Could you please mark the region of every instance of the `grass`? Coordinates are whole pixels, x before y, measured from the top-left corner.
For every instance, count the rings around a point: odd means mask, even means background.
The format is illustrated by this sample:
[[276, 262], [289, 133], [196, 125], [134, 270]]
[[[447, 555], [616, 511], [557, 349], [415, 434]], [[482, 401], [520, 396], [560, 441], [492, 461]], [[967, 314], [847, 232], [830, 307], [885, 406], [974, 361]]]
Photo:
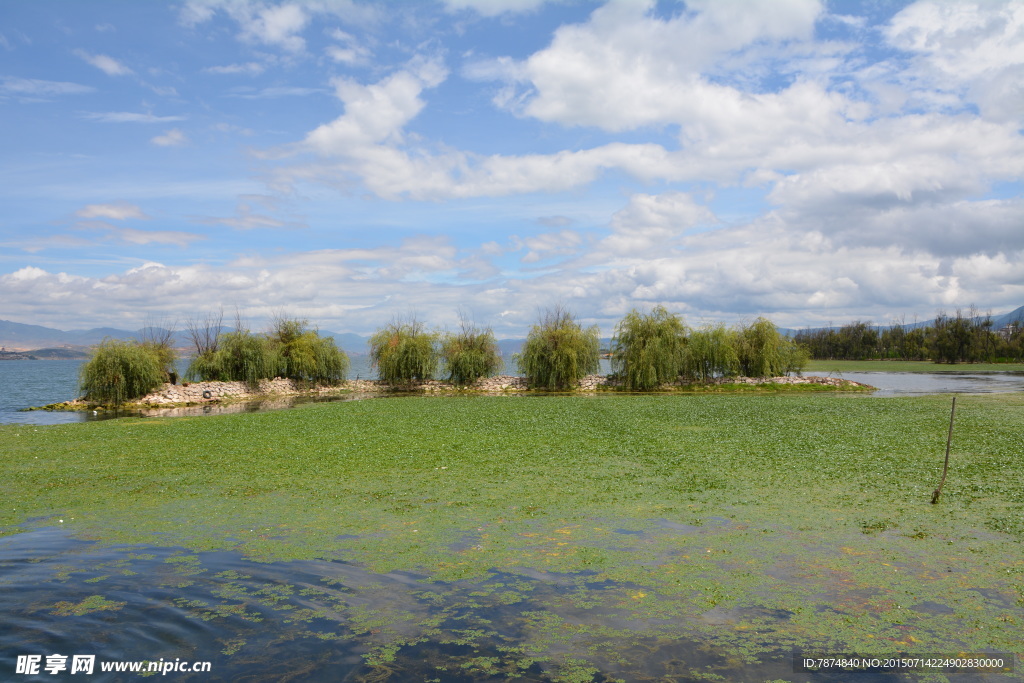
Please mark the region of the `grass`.
[[[201, 418], [134, 419], [45, 427], [0, 427], [0, 533], [58, 523], [85, 539], [201, 550], [232, 549], [260, 561], [343, 559], [377, 572], [414, 571], [448, 592], [428, 599], [462, 605], [460, 642], [485, 649], [499, 628], [477, 614], [496, 604], [518, 624], [514, 646], [488, 650], [499, 660], [466, 664], [480, 673], [532, 661], [554, 661], [551, 680], [589, 680], [595, 666], [607, 668], [655, 643], [690, 638], [718, 647], [739, 662], [798, 647], [836, 652], [1018, 652], [1024, 617], [1024, 440], [1024, 395], [960, 397], [950, 470], [940, 505], [928, 504], [941, 472], [949, 408], [947, 397], [878, 398], [780, 393], [776, 395], [404, 398], [310, 405], [289, 411]], [[390, 633], [387, 614], [350, 612], [347, 620], [375, 634], [366, 659], [380, 673], [410, 657], [439, 631], [433, 616], [394, 615], [403, 627]], [[571, 577], [562, 591], [532, 590], [525, 581], [536, 574]]]
[[929, 373], [949, 372], [972, 373], [1005, 372], [1024, 373], [1024, 363], [962, 363], [956, 364], [934, 363], [929, 361], [873, 360], [854, 361], [850, 360], [811, 360], [803, 371], [807, 375], [819, 375], [831, 373], [856, 372], [906, 372]]

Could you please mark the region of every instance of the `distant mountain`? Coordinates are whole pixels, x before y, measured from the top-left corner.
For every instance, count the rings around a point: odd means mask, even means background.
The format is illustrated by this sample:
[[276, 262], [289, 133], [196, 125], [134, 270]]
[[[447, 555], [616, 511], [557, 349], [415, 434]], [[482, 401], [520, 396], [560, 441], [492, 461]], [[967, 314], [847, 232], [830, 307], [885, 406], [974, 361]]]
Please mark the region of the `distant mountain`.
[[993, 317], [993, 329], [1000, 329], [1013, 322], [1024, 323], [1024, 306], [1022, 306], [1011, 312], [1001, 316]]
[[[0, 320], [0, 350], [11, 351], [28, 351], [38, 349], [52, 350], [61, 347], [73, 347], [81, 352], [109, 337], [117, 339], [141, 338], [144, 332], [151, 329], [159, 335], [161, 328], [145, 328], [134, 331], [108, 327], [83, 330], [67, 331], [35, 325]], [[369, 337], [348, 333], [321, 331], [320, 335], [332, 337], [340, 348], [350, 355], [361, 356], [369, 354]], [[525, 338], [505, 338], [496, 340], [506, 363], [511, 363], [512, 355], [520, 352]], [[992, 317], [994, 329], [999, 329], [1015, 321], [1024, 322], [1024, 305], [1008, 313]], [[193, 345], [184, 330], [176, 330], [172, 336], [174, 347], [188, 350]], [[781, 333], [791, 336], [799, 332], [812, 332], [826, 328], [780, 328]], [[931, 325], [935, 319], [930, 318], [919, 322], [902, 325], [907, 329]], [[609, 348], [611, 338], [601, 338], [601, 349]], [[230, 331], [232, 328], [222, 327], [220, 331]], [[890, 325], [872, 326], [881, 329]], [[980, 316], [974, 320], [982, 320], [985, 316]], [[52, 354], [47, 357], [57, 357]]]
[[[992, 330], [998, 330], [1013, 322], [1019, 322], [1024, 323], [1024, 305], [1004, 315], [992, 316]], [[781, 333], [788, 336], [792, 336], [800, 332], [811, 333], [829, 329], [839, 329], [843, 325], [834, 325], [830, 327], [802, 328], [798, 329], [790, 328], [779, 328]], [[907, 323], [900, 326], [906, 330], [910, 330], [928, 327], [934, 325], [935, 316], [913, 323]], [[891, 328], [892, 324], [869, 325], [869, 329], [881, 330]], [[986, 319], [986, 315], [978, 315], [971, 319], [978, 324]], [[955, 309], [946, 311], [946, 315], [955, 315]], [[966, 312], [961, 308], [961, 314]]]

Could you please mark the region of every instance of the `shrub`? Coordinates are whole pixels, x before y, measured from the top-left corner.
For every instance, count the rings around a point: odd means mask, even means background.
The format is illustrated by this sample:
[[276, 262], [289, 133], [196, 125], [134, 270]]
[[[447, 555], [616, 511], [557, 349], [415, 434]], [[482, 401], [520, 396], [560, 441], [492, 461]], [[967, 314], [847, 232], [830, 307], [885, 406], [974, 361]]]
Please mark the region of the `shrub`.
[[682, 320], [677, 316], [668, 312], [664, 307], [658, 306], [649, 314], [645, 315], [633, 310], [618, 323], [613, 344], [613, 369], [623, 377], [625, 388], [644, 391], [652, 390], [665, 383], [676, 379], [683, 367], [686, 342], [686, 330]]
[[165, 371], [161, 363], [161, 358], [153, 346], [132, 341], [106, 339], [95, 348], [89, 361], [84, 364], [80, 372], [80, 386], [87, 400], [107, 404], [121, 404], [148, 394], [165, 381]]
[[538, 324], [532, 327], [521, 352], [517, 357], [518, 369], [526, 376], [529, 387], [553, 390], [564, 390], [571, 387], [582, 378], [599, 370], [599, 355], [600, 345], [597, 326], [584, 330], [570, 313], [559, 306], [544, 313]]
[[481, 330], [470, 326], [463, 321], [460, 332], [447, 334], [442, 338], [441, 355], [450, 382], [460, 385], [470, 384], [480, 378], [492, 376], [503, 368], [503, 360], [491, 329]]
[[690, 333], [684, 356], [684, 374], [703, 382], [707, 382], [717, 377], [732, 377], [739, 373], [740, 364], [736, 348], [737, 335], [722, 324], [707, 325]]
[[377, 368], [380, 379], [391, 384], [411, 383], [414, 381], [431, 379], [437, 370], [439, 359], [437, 347], [438, 335], [425, 330], [423, 324], [414, 319], [408, 322], [397, 320], [376, 332], [370, 339], [370, 353], [373, 365]]

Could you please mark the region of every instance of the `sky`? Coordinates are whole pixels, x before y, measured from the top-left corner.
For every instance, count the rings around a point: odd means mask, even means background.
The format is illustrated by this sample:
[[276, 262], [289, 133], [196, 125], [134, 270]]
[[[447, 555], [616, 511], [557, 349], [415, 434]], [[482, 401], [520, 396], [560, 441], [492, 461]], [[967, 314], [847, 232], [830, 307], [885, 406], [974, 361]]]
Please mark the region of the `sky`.
[[113, 0], [4, 0], [0, 13], [0, 319], [71, 330], [107, 326], [131, 329], [155, 321], [185, 322], [224, 309], [228, 319], [238, 312], [255, 328], [277, 314], [306, 319], [322, 330], [367, 334], [395, 320], [417, 319], [440, 329], [457, 327], [460, 317], [504, 337], [523, 337], [544, 310], [559, 304], [608, 337], [627, 311], [663, 305], [691, 325], [744, 323], [763, 315], [782, 327], [923, 320], [972, 305], [999, 315], [1024, 304], [1024, 2], [777, 0], [464, 0], [365, 2], [354, 0], [187, 0], [180, 2]]

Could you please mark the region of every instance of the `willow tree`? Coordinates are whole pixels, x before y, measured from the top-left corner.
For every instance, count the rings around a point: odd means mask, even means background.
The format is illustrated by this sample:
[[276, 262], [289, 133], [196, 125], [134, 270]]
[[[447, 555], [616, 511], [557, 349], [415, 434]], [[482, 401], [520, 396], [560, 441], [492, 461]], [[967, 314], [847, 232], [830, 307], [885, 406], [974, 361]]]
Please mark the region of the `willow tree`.
[[690, 333], [684, 356], [684, 374], [706, 383], [718, 377], [732, 377], [739, 373], [740, 365], [737, 350], [737, 334], [720, 323], [715, 325], [706, 325]]
[[521, 352], [517, 357], [518, 368], [526, 377], [530, 388], [544, 388], [550, 390], [564, 390], [572, 387], [582, 378], [599, 370], [600, 345], [597, 325], [584, 330], [572, 314], [559, 305], [542, 314], [540, 321], [532, 327]]
[[86, 399], [93, 402], [116, 405], [145, 396], [165, 381], [166, 375], [162, 357], [153, 346], [133, 341], [105, 339], [93, 351], [91, 357], [80, 369], [80, 386]]
[[737, 339], [737, 351], [741, 374], [751, 377], [773, 377], [801, 371], [805, 365], [808, 357], [805, 351], [791, 339], [782, 335], [771, 321], [759, 317], [754, 323], [739, 329]]
[[459, 385], [471, 384], [479, 378], [492, 376], [502, 369], [503, 361], [495, 338], [490, 328], [482, 330], [472, 326], [463, 319], [458, 333], [446, 333], [441, 340], [441, 356], [450, 382]]
[[274, 352], [270, 347], [266, 337], [253, 333], [247, 329], [241, 328], [221, 335], [218, 342], [218, 350], [211, 364], [216, 367], [217, 374], [229, 381], [243, 381], [251, 387], [258, 387], [260, 380], [276, 377], [277, 364]]
[[407, 322], [396, 320], [376, 332], [370, 339], [370, 354], [373, 365], [377, 368], [380, 379], [387, 383], [398, 384], [431, 379], [437, 371], [439, 360], [437, 345], [439, 335], [427, 331], [422, 323], [414, 318]]
[[276, 375], [298, 381], [319, 384], [337, 384], [345, 378], [349, 364], [348, 358], [336, 345], [332, 338], [320, 336], [318, 331], [308, 329], [308, 321], [278, 316], [274, 320], [270, 331], [267, 335], [267, 341], [273, 354], [276, 367]]
[[632, 390], [646, 391], [655, 389], [661, 385], [676, 379], [683, 367], [687, 332], [682, 318], [668, 312], [664, 307], [658, 306], [649, 314], [641, 314], [635, 308], [618, 323], [613, 341], [612, 367], [623, 379], [625, 387]]

